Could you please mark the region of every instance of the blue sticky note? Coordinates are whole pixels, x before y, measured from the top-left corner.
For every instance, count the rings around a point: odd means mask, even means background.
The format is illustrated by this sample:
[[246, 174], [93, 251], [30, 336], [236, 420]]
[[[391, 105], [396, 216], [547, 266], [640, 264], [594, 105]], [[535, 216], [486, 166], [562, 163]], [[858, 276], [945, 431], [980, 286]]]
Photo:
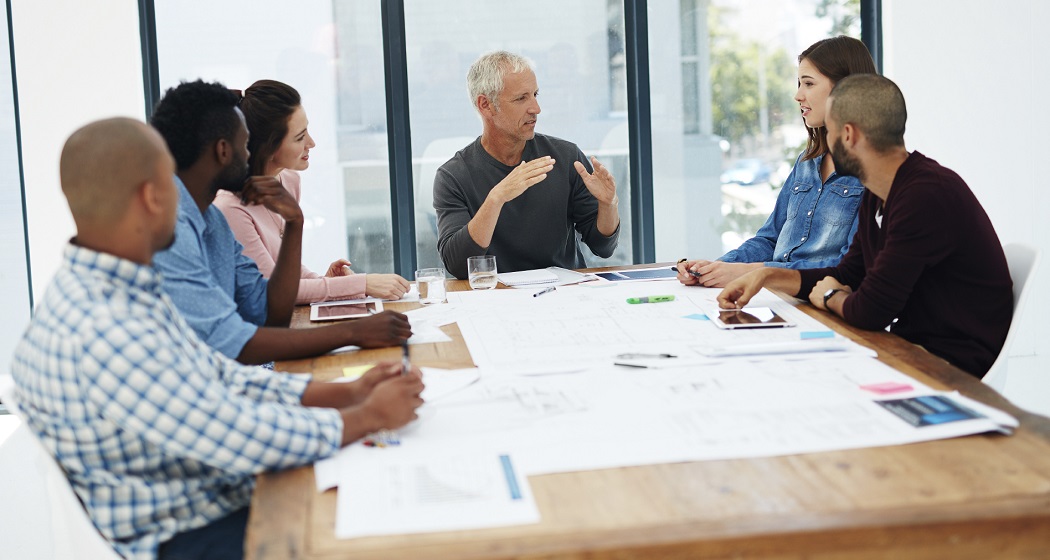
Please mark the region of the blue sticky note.
[[801, 339], [805, 340], [814, 339], [833, 338], [835, 336], [834, 332], [829, 330], [830, 331], [805, 331], [800, 333]]
[[696, 313], [696, 314], [687, 315], [682, 318], [688, 319], [697, 320], [709, 320], [709, 318], [704, 314], [700, 313]]

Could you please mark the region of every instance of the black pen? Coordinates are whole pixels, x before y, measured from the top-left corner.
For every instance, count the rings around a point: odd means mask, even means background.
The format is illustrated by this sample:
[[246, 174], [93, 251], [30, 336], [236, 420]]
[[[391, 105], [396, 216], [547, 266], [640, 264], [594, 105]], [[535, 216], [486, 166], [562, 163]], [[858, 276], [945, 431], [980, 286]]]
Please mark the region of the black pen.
[[533, 297], [537, 297], [551, 292], [555, 290], [555, 286], [551, 286], [533, 294]]
[[625, 353], [617, 355], [617, 359], [659, 359], [678, 358], [674, 355], [665, 353], [654, 354], [648, 353]]
[[407, 339], [401, 343], [402, 347], [402, 369], [401, 374], [404, 376], [408, 375], [410, 370], [411, 364], [410, 365], [409, 345]]
[[[691, 276], [697, 278], [703, 277], [702, 276], [702, 274], [698, 272], [688, 269], [684, 271]], [[672, 270], [676, 272], [680, 272], [676, 265], [671, 267], [671, 271]]]

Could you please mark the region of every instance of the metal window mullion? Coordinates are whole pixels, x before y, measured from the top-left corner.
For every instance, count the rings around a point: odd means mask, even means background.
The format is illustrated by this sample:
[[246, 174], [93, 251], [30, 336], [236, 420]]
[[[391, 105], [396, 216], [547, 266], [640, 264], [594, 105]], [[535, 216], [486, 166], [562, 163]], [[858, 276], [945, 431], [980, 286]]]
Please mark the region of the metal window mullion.
[[877, 71], [882, 75], [883, 69], [883, 54], [882, 50], [883, 36], [881, 4], [881, 0], [861, 0], [860, 10], [861, 14], [861, 41], [866, 45], [874, 60]]
[[159, 70], [155, 7], [154, 0], [138, 0], [139, 8], [140, 38], [142, 57], [142, 64], [145, 110], [146, 120], [150, 118], [153, 110], [160, 98], [159, 83]]
[[24, 247], [26, 262], [28, 296], [30, 315], [33, 316], [34, 302], [32, 275], [32, 268], [28, 227], [28, 216], [26, 200], [22, 140], [20, 117], [20, 109], [17, 82], [16, 62], [11, 0], [6, 1], [9, 48], [13, 111], [18, 166], [19, 184], [21, 195], [21, 205], [23, 224]]
[[391, 218], [395, 272], [410, 279], [416, 265], [414, 209], [412, 174], [410, 120], [407, 72], [407, 60], [403, 0], [382, 0], [382, 20], [385, 67], [386, 102], [391, 202]]
[[630, 163], [631, 220], [634, 263], [652, 263], [655, 258], [652, 145], [648, 39], [647, 0], [624, 0], [624, 15], [627, 71], [627, 87]]

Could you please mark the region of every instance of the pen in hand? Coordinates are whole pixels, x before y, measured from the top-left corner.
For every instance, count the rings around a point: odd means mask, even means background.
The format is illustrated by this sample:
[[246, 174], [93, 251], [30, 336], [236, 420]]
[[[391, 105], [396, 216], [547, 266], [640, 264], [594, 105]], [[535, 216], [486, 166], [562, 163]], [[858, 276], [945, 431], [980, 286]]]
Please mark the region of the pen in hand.
[[410, 371], [411, 365], [410, 361], [409, 346], [407, 339], [401, 342], [402, 350], [402, 368], [401, 372], [402, 376], [407, 376]]
[[[699, 272], [691, 269], [687, 268], [683, 271], [694, 278], [702, 278], [702, 274]], [[680, 272], [677, 266], [672, 266], [670, 269], [676, 272]]]

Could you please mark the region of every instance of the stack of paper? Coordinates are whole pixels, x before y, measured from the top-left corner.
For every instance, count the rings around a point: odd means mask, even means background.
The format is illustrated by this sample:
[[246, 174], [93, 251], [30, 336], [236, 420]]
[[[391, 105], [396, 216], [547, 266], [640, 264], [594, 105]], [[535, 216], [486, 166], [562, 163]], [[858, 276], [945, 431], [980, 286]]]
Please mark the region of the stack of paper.
[[553, 284], [559, 281], [558, 275], [551, 271], [546, 269], [537, 269], [497, 274], [499, 281], [510, 287], [528, 286], [542, 284]]

